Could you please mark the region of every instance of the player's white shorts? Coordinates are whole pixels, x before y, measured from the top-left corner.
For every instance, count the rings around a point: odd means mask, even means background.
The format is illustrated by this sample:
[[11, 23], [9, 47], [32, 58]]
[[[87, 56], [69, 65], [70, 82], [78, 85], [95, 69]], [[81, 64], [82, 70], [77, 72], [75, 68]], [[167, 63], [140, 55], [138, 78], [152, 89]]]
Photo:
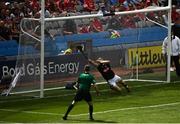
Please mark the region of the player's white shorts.
[[112, 86], [117, 86], [117, 84], [115, 84], [123, 79], [117, 75], [115, 75], [112, 79], [108, 80], [108, 84]]

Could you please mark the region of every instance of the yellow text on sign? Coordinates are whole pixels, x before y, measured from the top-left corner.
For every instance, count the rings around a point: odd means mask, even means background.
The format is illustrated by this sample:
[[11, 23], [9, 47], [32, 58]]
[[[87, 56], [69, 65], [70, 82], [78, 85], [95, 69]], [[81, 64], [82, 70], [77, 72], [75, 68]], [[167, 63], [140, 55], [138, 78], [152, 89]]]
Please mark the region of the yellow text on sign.
[[[129, 59], [128, 63], [131, 67], [133, 65], [135, 66], [137, 62], [140, 68], [147, 67], [157, 67], [164, 66], [165, 64], [165, 58], [162, 53], [162, 49], [161, 46], [151, 46], [153, 47], [148, 47], [136, 48], [132, 48], [128, 49], [128, 61]], [[135, 61], [137, 61], [136, 58], [138, 58], [138, 62]]]

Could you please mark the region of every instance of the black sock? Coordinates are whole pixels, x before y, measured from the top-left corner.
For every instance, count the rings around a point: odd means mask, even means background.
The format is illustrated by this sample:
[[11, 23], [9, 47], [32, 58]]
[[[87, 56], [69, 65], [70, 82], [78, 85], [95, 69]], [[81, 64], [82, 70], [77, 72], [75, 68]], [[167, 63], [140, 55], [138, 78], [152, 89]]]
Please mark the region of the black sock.
[[71, 105], [69, 105], [68, 109], [64, 117], [67, 117], [69, 113], [72, 109], [74, 106], [72, 103]]
[[90, 119], [93, 119], [93, 106], [91, 105], [89, 105], [89, 113]]

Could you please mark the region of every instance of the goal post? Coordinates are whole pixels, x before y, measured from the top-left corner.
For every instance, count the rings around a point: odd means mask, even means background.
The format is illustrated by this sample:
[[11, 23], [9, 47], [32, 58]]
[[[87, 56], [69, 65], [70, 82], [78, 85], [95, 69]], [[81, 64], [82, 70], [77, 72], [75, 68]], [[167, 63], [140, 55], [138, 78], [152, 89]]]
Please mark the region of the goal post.
[[167, 52], [168, 53], [168, 57], [167, 64], [168, 62], [167, 67], [167, 81], [169, 84], [171, 80], [170, 76], [171, 78], [170, 72], [170, 68], [171, 64], [170, 66], [171, 60], [170, 54], [171, 52], [171, 29], [172, 31], [171, 27], [172, 21], [171, 17], [172, 9], [172, 1], [170, 0], [168, 0], [168, 8], [169, 6], [168, 13], [168, 46], [169, 48]]
[[41, 60], [40, 58], [41, 64], [40, 63], [41, 67], [40, 80], [40, 98], [43, 98], [44, 96], [44, 39], [45, 41], [44, 37], [44, 33], [45, 27], [44, 29], [45, 21], [45, 0], [41, 0], [41, 18], [40, 16], [41, 22]]

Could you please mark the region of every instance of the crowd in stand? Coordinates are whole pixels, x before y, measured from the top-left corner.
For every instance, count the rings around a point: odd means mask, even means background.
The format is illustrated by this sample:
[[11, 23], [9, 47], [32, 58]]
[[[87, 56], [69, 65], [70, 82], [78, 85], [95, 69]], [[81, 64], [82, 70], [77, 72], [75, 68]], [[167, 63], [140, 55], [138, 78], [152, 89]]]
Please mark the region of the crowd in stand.
[[[104, 11], [125, 11], [146, 8], [152, 6], [167, 6], [167, 0], [45, 0], [45, 16], [50, 18], [55, 17], [64, 16], [64, 12], [71, 14], [77, 15], [84, 14], [93, 14]], [[39, 0], [1, 0], [0, 3], [0, 40], [9, 40], [13, 39], [18, 40], [20, 31], [20, 22], [22, 18], [27, 17], [35, 18], [39, 18], [40, 14], [40, 4]], [[79, 25], [78, 33], [87, 33], [91, 31], [97, 32], [106, 30], [110, 29], [133, 28], [140, 26], [140, 27], [147, 26], [147, 23], [143, 25], [138, 25], [138, 22], [144, 21], [146, 20], [146, 16], [153, 20], [157, 20], [164, 24], [166, 23], [164, 16], [158, 16], [158, 14], [163, 14], [163, 12], [159, 12], [157, 13], [149, 13], [149, 15], [141, 14], [136, 14], [135, 16], [127, 15], [122, 18], [120, 16], [108, 17], [103, 20], [100, 20], [96, 18], [92, 20], [87, 24], [83, 24]], [[180, 0], [173, 0], [172, 19], [174, 23], [180, 24], [180, 12], [178, 11], [180, 8]], [[160, 20], [159, 17], [162, 17]], [[106, 22], [102, 21], [106, 20]]]

